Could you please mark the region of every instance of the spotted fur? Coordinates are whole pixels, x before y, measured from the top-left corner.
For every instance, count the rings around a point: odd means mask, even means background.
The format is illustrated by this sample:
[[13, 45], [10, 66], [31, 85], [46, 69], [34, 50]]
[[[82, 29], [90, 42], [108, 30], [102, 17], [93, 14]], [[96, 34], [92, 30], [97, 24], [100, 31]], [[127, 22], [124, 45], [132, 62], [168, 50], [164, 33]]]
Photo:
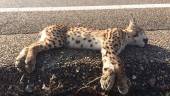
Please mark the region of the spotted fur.
[[40, 39], [22, 50], [16, 59], [16, 66], [21, 69], [23, 69], [27, 72], [30, 73], [34, 71], [36, 62], [36, 57], [38, 53], [42, 51], [47, 50], [54, 48], [64, 47], [75, 48], [80, 48], [96, 50], [101, 50], [103, 66], [101, 80], [100, 79], [101, 87], [102, 89], [106, 90], [110, 90], [117, 81], [117, 87], [118, 89], [121, 94], [125, 94], [129, 91], [128, 79], [125, 73], [124, 69], [123, 64], [120, 59], [117, 55], [128, 45], [136, 45], [142, 47], [144, 47], [148, 40], [143, 30], [133, 22], [131, 21], [129, 25], [126, 29], [114, 28], [110, 28], [103, 30], [96, 30], [88, 28], [82, 27], [71, 27], [60, 25], [55, 25], [49, 26], [45, 28], [40, 33]]

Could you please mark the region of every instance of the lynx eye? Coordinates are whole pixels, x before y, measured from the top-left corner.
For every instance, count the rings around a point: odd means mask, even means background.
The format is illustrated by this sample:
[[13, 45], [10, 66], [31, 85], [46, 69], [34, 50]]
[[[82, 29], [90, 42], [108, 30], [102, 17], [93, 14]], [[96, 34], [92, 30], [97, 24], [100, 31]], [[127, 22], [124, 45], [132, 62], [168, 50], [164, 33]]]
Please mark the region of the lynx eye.
[[104, 68], [104, 71], [106, 71], [110, 68]]

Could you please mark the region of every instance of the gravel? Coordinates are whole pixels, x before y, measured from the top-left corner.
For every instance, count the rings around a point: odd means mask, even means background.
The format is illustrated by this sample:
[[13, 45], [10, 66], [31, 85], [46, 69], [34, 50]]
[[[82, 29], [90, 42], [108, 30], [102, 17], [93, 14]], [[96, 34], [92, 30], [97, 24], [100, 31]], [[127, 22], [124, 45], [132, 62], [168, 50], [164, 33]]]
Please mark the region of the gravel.
[[[35, 96], [72, 96], [73, 94], [77, 96], [83, 96], [82, 93], [86, 96], [104, 96], [104, 94], [112, 95], [121, 96], [118, 92], [115, 91], [115, 88], [109, 92], [104, 93], [100, 88], [99, 79], [97, 79], [93, 82], [87, 85], [85, 85], [96, 78], [100, 77], [101, 73], [102, 64], [101, 59], [101, 55], [99, 51], [86, 50], [78, 49], [54, 49], [40, 53], [37, 59], [37, 70], [33, 73], [28, 75], [23, 73], [18, 72], [14, 66], [14, 60], [18, 53], [24, 46], [28, 45], [37, 39], [37, 34], [18, 34], [16, 35], [0, 35], [0, 51], [0, 96], [20, 96], [24, 95]], [[130, 92], [126, 96], [162, 96], [162, 94], [169, 94], [167, 93], [170, 89], [170, 38], [170, 34], [169, 30], [160, 30], [156, 31], [146, 31], [149, 38], [149, 45], [144, 48], [140, 48], [131, 46], [129, 46], [119, 55], [124, 62], [127, 75], [131, 81], [132, 85]]]

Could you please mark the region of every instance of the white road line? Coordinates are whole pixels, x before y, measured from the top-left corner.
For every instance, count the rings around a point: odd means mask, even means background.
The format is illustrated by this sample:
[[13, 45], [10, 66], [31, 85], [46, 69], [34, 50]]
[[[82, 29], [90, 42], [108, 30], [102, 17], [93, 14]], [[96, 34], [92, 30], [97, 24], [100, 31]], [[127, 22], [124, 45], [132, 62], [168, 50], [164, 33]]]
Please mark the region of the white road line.
[[15, 8], [0, 8], [0, 12], [24, 12], [39, 11], [65, 11], [80, 10], [98, 10], [113, 9], [134, 9], [138, 8], [136, 9], [143, 8], [170, 8], [170, 4], [131, 4], [129, 5], [113, 5], [97, 6], [77, 6], [61, 7], [31, 7]]

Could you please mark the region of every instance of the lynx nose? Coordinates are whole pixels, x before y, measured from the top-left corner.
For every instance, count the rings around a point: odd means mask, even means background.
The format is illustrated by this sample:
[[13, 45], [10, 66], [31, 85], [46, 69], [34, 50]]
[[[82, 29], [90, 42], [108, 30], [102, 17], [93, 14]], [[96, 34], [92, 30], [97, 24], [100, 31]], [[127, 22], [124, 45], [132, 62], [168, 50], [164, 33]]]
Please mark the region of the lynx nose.
[[147, 38], [142, 40], [145, 42], [143, 43], [147, 44], [148, 43], [148, 39]]

